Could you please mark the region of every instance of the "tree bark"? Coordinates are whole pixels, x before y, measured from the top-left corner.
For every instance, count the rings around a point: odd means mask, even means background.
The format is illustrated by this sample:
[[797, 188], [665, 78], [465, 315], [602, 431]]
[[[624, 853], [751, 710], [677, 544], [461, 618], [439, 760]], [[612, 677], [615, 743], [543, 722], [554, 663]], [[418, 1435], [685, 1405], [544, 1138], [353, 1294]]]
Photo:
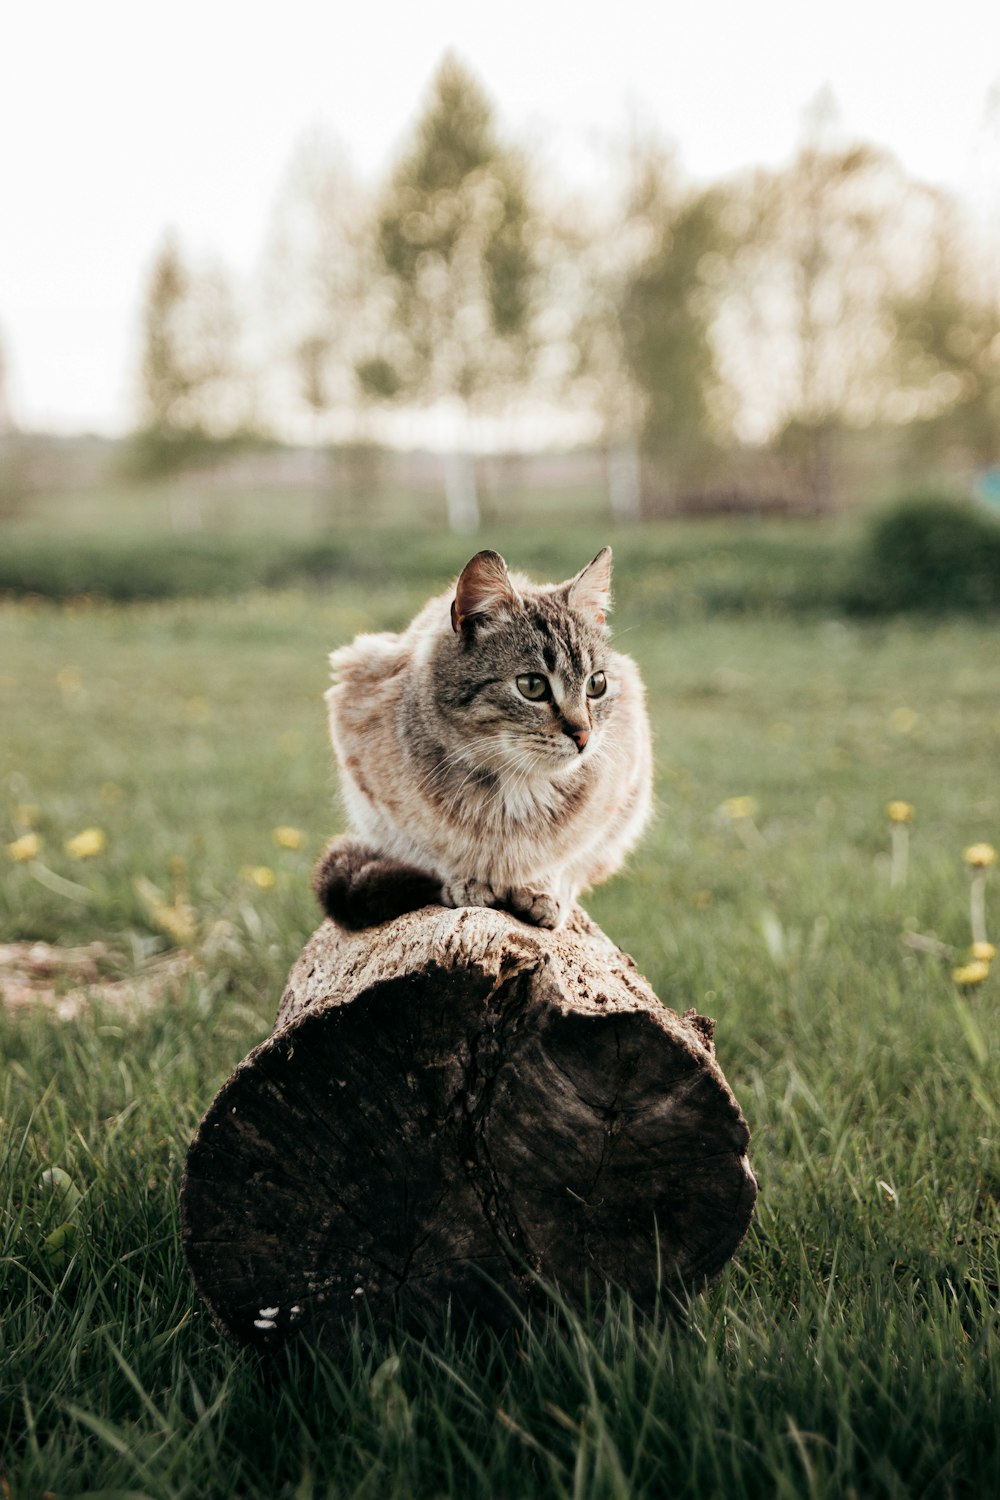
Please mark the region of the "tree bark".
[[712, 1020], [664, 1008], [634, 966], [578, 908], [562, 931], [541, 931], [496, 910], [425, 908], [373, 929], [349, 933], [327, 921], [316, 931], [290, 975], [272, 1036], [246, 1057], [209, 1108], [190, 1150], [181, 1195], [182, 1242], [197, 1285], [220, 1329], [238, 1345], [274, 1347], [299, 1329], [338, 1337], [356, 1313], [385, 1328], [402, 1312], [425, 1319], [445, 1309], [504, 1322], [529, 1301], [540, 1276], [577, 1304], [612, 1281], [648, 1308], [662, 1287], [698, 1286], [733, 1254], [752, 1218], [757, 1186], [746, 1158], [749, 1131], [714, 1056]]

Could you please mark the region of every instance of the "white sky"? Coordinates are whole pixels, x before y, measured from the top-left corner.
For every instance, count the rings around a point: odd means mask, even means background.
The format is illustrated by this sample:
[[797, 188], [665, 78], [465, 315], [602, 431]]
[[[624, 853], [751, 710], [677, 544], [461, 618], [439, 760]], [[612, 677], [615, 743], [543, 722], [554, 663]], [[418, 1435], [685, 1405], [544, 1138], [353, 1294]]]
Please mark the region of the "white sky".
[[241, 0], [37, 0], [8, 8], [0, 37], [0, 339], [6, 352], [15, 418], [24, 426], [115, 431], [129, 426], [139, 300], [152, 253], [169, 225], [191, 252], [217, 254], [237, 272], [250, 272], [260, 251], [275, 193], [298, 140], [318, 125], [342, 142], [355, 165], [370, 176], [384, 170], [404, 136], [442, 52], [450, 46], [474, 69], [496, 103], [508, 134], [536, 145], [558, 170], [579, 183], [595, 168], [600, 141], [624, 136], [632, 120], [655, 125], [676, 144], [688, 175], [707, 180], [752, 162], [779, 163], [794, 149], [805, 106], [829, 84], [848, 132], [891, 147], [912, 173], [972, 193], [987, 212], [1000, 214], [1000, 110], [986, 130], [990, 99], [1000, 83], [1000, 2], [963, 0], [921, 6], [918, 0], [837, 0], [822, 7], [799, 0], [573, 0], [498, 0], [490, 7], [473, 0]]

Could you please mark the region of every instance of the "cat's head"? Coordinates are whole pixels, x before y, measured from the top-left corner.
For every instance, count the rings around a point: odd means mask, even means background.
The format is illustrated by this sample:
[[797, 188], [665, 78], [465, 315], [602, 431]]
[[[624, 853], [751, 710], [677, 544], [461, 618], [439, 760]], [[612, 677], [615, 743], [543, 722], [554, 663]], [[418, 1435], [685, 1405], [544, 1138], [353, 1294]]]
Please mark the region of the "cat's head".
[[511, 577], [502, 556], [485, 550], [471, 559], [458, 579], [451, 607], [452, 640], [436, 657], [435, 683], [439, 707], [481, 763], [502, 770], [522, 770], [525, 775], [568, 773], [600, 753], [603, 735], [614, 709], [617, 685], [605, 620], [610, 604], [611, 550], [606, 547], [573, 578], [559, 585], [535, 586]]

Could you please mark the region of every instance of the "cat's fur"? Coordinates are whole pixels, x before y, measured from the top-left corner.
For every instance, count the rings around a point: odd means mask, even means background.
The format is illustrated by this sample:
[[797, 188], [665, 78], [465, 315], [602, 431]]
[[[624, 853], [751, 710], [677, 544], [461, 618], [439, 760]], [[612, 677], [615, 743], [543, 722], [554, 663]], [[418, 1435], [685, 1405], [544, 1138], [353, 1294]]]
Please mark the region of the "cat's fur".
[[[642, 683], [633, 660], [610, 649], [605, 618], [609, 605], [611, 553], [606, 547], [578, 576], [561, 585], [535, 585], [519, 574], [511, 575], [497, 552], [482, 551], [467, 564], [454, 589], [431, 600], [401, 634], [363, 634], [331, 656], [335, 684], [325, 695], [348, 820], [355, 833], [333, 840], [317, 867], [314, 887], [327, 913], [347, 927], [367, 926], [431, 902], [452, 906], [501, 906], [537, 926], [558, 927], [581, 890], [612, 875], [640, 836], [651, 808], [651, 747]], [[551, 686], [546, 701], [530, 701], [517, 687], [518, 676], [535, 690], [541, 677]]]

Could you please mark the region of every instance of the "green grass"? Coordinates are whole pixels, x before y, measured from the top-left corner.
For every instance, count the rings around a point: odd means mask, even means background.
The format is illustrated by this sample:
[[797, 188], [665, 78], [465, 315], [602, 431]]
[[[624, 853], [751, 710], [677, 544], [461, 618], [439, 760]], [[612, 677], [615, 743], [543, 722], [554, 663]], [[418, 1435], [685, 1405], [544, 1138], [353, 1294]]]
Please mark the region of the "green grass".
[[[516, 1340], [435, 1332], [356, 1344], [340, 1361], [304, 1346], [270, 1369], [225, 1347], [194, 1294], [177, 1246], [177, 1190], [185, 1153], [200, 1116], [235, 1063], [269, 1031], [286, 971], [317, 919], [307, 885], [311, 860], [338, 821], [321, 707], [326, 651], [363, 627], [399, 625], [424, 594], [437, 557], [449, 572], [457, 545], [430, 537], [312, 591], [130, 605], [10, 603], [0, 607], [0, 834], [6, 843], [32, 822], [43, 841], [37, 862], [0, 859], [0, 940], [106, 941], [127, 975], [163, 940], [133, 881], [141, 875], [170, 896], [179, 881], [199, 923], [203, 965], [162, 1005], [130, 1014], [106, 1003], [70, 1022], [41, 1010], [0, 1015], [0, 1112], [6, 1145], [0, 1184], [0, 1469], [13, 1500], [44, 1494], [175, 1497], [521, 1497], [976, 1496], [1000, 1488], [1000, 1138], [998, 977], [962, 996], [949, 975], [969, 939], [964, 844], [1000, 840], [1000, 661], [992, 628], [974, 622], [860, 627], [825, 618], [701, 617], [664, 599], [664, 560], [698, 533], [655, 531], [619, 553], [617, 640], [644, 668], [657, 737], [659, 820], [626, 874], [591, 896], [587, 908], [637, 960], [667, 1005], [715, 1015], [719, 1059], [750, 1122], [761, 1193], [758, 1220], [736, 1259], [682, 1321], [641, 1318], [613, 1296], [603, 1314], [536, 1316]], [[907, 884], [889, 888], [887, 799], [915, 803]], [[533, 542], [510, 537], [509, 556], [543, 572], [601, 537]], [[64, 839], [91, 825], [106, 831], [106, 851], [83, 863], [64, 853]], [[752, 828], [734, 826], [718, 809], [733, 795], [753, 795], [760, 807]], [[957, 956], [934, 956], [901, 943], [906, 931], [935, 936]], [[39, 1188], [49, 1167], [66, 1171], [80, 1202]], [[286, 823], [306, 832], [301, 850], [277, 849], [271, 831]], [[277, 880], [262, 890], [241, 871], [265, 864]], [[999, 879], [989, 888], [993, 938], [1000, 926]], [[703, 593], [705, 574], [692, 563], [692, 592]]]

